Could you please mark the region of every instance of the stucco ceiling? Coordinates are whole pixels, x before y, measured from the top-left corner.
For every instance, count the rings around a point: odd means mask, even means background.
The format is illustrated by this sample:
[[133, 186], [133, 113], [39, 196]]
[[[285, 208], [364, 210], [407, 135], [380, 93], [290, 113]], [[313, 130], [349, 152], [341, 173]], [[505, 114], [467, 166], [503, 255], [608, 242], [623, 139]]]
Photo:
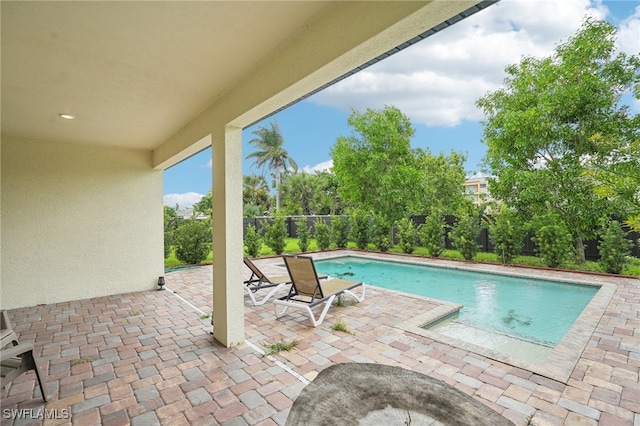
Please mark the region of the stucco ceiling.
[[[192, 143], [207, 134], [202, 123], [232, 107], [234, 116], [227, 117], [236, 126], [244, 126], [308, 93], [411, 39], [418, 40], [498, 0], [337, 2], [327, 1], [44, 1], [4, 1], [0, 2], [1, 26], [1, 135], [48, 141], [103, 145], [155, 151], [154, 166], [166, 166], [202, 146]], [[60, 113], [76, 115], [74, 121], [60, 118]]]
[[[259, 63], [331, 4], [326, 2], [13, 2], [1, 1], [2, 61], [2, 133], [31, 138], [152, 149], [165, 140]], [[77, 120], [61, 120], [59, 112], [77, 115]]]

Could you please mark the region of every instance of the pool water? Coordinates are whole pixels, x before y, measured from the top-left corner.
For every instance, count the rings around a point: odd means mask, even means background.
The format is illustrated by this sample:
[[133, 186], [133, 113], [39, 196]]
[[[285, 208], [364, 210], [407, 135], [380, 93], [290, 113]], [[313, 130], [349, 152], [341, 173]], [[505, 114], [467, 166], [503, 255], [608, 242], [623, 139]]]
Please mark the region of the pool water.
[[454, 320], [435, 326], [439, 331], [464, 339], [465, 333], [476, 339], [501, 340], [502, 336], [549, 347], [556, 346], [597, 292], [598, 287], [460, 270], [346, 256], [341, 258], [315, 261], [317, 271], [334, 277], [362, 281], [367, 284], [427, 297], [458, 303], [464, 306]]

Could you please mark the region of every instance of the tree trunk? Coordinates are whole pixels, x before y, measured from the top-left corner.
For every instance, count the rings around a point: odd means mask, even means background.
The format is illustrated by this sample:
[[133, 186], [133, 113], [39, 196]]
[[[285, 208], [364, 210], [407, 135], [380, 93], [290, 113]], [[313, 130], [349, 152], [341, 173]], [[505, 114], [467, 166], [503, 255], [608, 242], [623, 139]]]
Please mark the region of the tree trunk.
[[279, 168], [275, 168], [275, 174], [276, 194], [276, 210], [277, 212], [280, 208], [280, 172]]
[[585, 257], [585, 248], [582, 237], [580, 236], [579, 236], [575, 238], [574, 242], [576, 259], [576, 263], [579, 264], [584, 264], [586, 260]]

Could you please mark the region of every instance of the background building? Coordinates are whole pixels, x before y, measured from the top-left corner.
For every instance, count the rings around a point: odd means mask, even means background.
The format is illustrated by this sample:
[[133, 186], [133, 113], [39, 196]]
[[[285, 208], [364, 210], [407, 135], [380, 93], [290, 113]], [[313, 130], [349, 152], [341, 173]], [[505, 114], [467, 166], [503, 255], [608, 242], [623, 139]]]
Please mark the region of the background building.
[[465, 191], [468, 198], [475, 204], [473, 205], [479, 206], [491, 200], [487, 188], [487, 180], [490, 176], [486, 176], [481, 173], [477, 173], [469, 178], [464, 182]]

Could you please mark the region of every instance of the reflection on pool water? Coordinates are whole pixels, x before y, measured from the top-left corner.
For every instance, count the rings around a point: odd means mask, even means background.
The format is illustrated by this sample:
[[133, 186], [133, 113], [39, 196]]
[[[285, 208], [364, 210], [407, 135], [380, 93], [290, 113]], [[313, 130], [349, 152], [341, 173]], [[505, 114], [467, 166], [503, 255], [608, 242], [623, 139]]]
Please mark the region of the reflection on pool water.
[[317, 271], [335, 277], [358, 280], [376, 286], [465, 305], [458, 315], [441, 322], [430, 328], [440, 333], [486, 347], [498, 349], [518, 356], [521, 351], [527, 358], [542, 359], [559, 342], [598, 290], [598, 287], [460, 270], [346, 256], [339, 258], [315, 261]]

